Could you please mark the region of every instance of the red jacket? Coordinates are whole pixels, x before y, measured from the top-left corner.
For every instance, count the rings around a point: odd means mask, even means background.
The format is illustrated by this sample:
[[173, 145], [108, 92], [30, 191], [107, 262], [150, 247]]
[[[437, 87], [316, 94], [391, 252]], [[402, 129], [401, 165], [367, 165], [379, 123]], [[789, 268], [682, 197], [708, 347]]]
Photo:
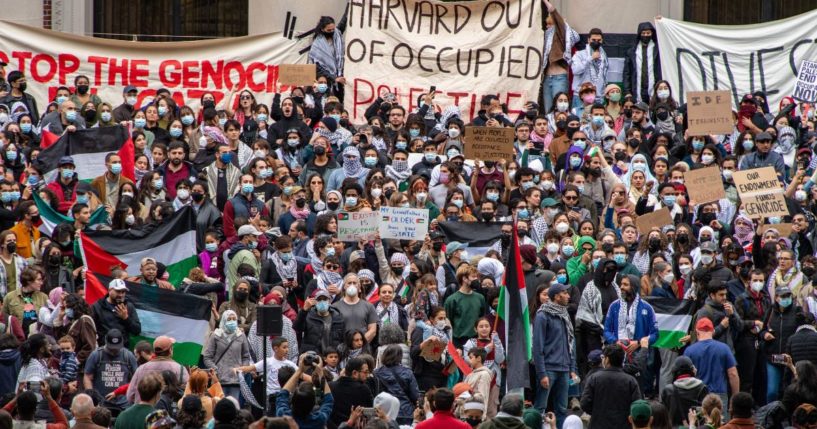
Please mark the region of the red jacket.
[[73, 189], [70, 200], [66, 200], [64, 194], [59, 178], [45, 187], [49, 189], [55, 193], [57, 198], [58, 204], [58, 208], [59, 212], [63, 214], [67, 214], [76, 199], [76, 188], [79, 181], [75, 181], [70, 185]]
[[471, 429], [471, 426], [455, 417], [451, 411], [436, 411], [431, 419], [426, 420], [416, 425], [416, 429]]

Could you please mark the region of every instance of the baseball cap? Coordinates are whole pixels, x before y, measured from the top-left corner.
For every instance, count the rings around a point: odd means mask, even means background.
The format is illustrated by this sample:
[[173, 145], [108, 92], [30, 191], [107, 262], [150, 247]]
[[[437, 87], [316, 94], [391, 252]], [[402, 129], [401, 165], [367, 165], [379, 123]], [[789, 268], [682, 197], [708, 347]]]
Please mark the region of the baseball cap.
[[174, 419], [168, 414], [166, 410], [155, 410], [146, 416], [145, 421], [145, 427], [149, 429], [158, 429], [168, 427], [175, 427], [177, 423], [175, 419]]
[[176, 341], [174, 338], [167, 336], [162, 335], [156, 338], [153, 342], [154, 352], [166, 352], [170, 350]]
[[696, 322], [695, 328], [697, 331], [708, 332], [712, 332], [714, 331], [714, 327], [712, 322], [709, 318], [703, 317]]
[[631, 404], [630, 411], [630, 415], [633, 420], [637, 420], [642, 421], [649, 419], [652, 415], [650, 404], [645, 400], [636, 400]]
[[304, 190], [301, 186], [296, 186], [298, 185], [294, 186], [293, 186], [289, 195], [294, 195]]
[[596, 86], [591, 82], [585, 82], [583, 83], [582, 83], [579, 89], [579, 93], [581, 93], [589, 90], [596, 91]]
[[450, 257], [455, 251], [467, 248], [467, 244], [462, 243], [455, 241], [453, 241], [447, 244], [445, 254]]
[[76, 165], [73, 158], [70, 156], [62, 156], [59, 161], [58, 166], [69, 165]]
[[446, 237], [444, 233], [438, 230], [433, 230], [435, 231], [431, 231], [429, 234], [431, 240], [437, 239], [444, 238]]
[[702, 244], [701, 245], [701, 251], [706, 251], [714, 253], [717, 252], [717, 245], [714, 241], [709, 241]]
[[356, 250], [352, 252], [351, 253], [349, 257], [349, 262], [350, 264], [355, 261], [361, 259], [365, 259], [365, 255], [363, 251], [361, 250]]
[[257, 230], [253, 225], [243, 225], [238, 229], [237, 234], [238, 237], [242, 237], [246, 235], [251, 235], [258, 236], [262, 234], [262, 233]]
[[649, 108], [647, 104], [643, 102], [639, 102], [632, 106], [633, 109], [635, 109], [645, 112], [649, 111]]
[[331, 300], [331, 295], [325, 290], [319, 289], [314, 293], [313, 297], [317, 300], [321, 298], [326, 298]]
[[765, 132], [758, 133], [755, 139], [757, 141], [769, 141], [773, 140], [773, 138], [770, 133], [763, 131]]
[[113, 279], [109, 284], [108, 289], [111, 290], [115, 290], [119, 291], [124, 290], [128, 290], [126, 283], [121, 279]]
[[129, 85], [124, 88], [123, 93], [128, 93], [134, 91], [138, 91], [138, 90], [135, 86], [131, 85]]
[[782, 285], [784, 286], [778, 286], [775, 290], [775, 295], [778, 296], [790, 295], [793, 293], [792, 292], [789, 286], [788, 286]]
[[105, 347], [113, 351], [117, 351], [121, 349], [124, 345], [124, 341], [123, 336], [120, 330], [116, 329], [111, 329], [106, 333], [105, 338]]
[[548, 290], [548, 295], [550, 299], [553, 299], [557, 293], [559, 293], [568, 290], [568, 286], [564, 284], [558, 283], [553, 283]]
[[597, 365], [601, 363], [602, 357], [602, 350], [598, 349], [596, 349], [589, 352], [587, 359], [589, 363]]
[[550, 197], [545, 197], [541, 202], [541, 206], [544, 207], [553, 207], [558, 205], [558, 203], [554, 198]]
[[740, 103], [748, 103], [757, 104], [756, 100], [755, 99], [752, 94], [748, 94], [748, 93], [744, 95], [741, 100]]

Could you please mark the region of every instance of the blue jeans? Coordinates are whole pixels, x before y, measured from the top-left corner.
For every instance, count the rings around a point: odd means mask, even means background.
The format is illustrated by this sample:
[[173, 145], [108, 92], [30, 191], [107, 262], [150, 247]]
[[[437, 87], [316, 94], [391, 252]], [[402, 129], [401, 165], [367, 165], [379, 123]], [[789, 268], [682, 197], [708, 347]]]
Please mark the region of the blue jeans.
[[547, 375], [549, 379], [549, 389], [543, 388], [540, 383], [537, 383], [537, 387], [534, 407], [542, 413], [546, 411], [549, 395], [554, 395], [554, 411], [557, 421], [557, 428], [561, 428], [564, 420], [567, 415], [568, 393], [570, 374], [568, 371], [547, 371]]
[[543, 112], [549, 112], [552, 106], [553, 98], [560, 92], [568, 92], [568, 74], [559, 74], [557, 75], [553, 75], [545, 76], [542, 87], [543, 87], [543, 98], [544, 108]]
[[767, 381], [767, 390], [766, 394], [767, 404], [778, 399], [779, 388], [783, 375], [783, 367], [781, 366], [772, 364], [767, 361], [766, 363]]

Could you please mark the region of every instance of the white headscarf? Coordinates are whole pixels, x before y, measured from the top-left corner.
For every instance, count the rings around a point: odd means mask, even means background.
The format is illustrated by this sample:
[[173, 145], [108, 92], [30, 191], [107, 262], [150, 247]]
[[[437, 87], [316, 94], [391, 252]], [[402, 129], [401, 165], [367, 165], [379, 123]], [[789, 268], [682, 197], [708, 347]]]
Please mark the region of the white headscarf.
[[395, 421], [398, 416], [400, 405], [399, 400], [394, 396], [386, 392], [382, 392], [374, 398], [373, 405], [376, 408], [378, 408], [386, 414], [390, 421]]
[[477, 268], [479, 273], [484, 276], [489, 276], [493, 278], [496, 286], [500, 285], [502, 281], [502, 277], [505, 271], [504, 265], [499, 261], [493, 258], [485, 257], [479, 260]]

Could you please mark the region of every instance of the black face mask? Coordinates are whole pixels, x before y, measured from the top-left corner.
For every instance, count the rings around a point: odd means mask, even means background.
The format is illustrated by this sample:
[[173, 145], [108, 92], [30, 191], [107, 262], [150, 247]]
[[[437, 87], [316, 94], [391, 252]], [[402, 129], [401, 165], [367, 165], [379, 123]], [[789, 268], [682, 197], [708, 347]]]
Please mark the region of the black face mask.
[[591, 49], [596, 50], [597, 50], [602, 46], [602, 42], [592, 41], [594, 42], [590, 42], [590, 45]]
[[16, 251], [17, 247], [16, 242], [11, 242], [6, 244], [6, 248], [9, 253], [13, 253]]
[[41, 218], [40, 215], [34, 215], [36, 216], [31, 216], [31, 222], [35, 224], [39, 222]]
[[390, 188], [383, 191], [383, 192], [386, 198], [389, 199], [390, 199], [394, 192], [394, 190]]
[[572, 139], [573, 134], [579, 130], [579, 128], [577, 127], [569, 127], [569, 125], [566, 129], [566, 134], [568, 138], [568, 139]]
[[89, 122], [93, 121], [96, 117], [96, 111], [94, 110], [86, 110], [86, 113], [85, 111], [84, 116], [85, 120]]
[[473, 428], [474, 428], [480, 425], [482, 421], [480, 418], [468, 417], [467, 416], [464, 420], [467, 424]]
[[649, 240], [649, 247], [651, 252], [656, 252], [661, 249], [660, 248], [661, 242], [660, 244], [660, 239], [656, 238], [653, 238]]
[[436, 252], [437, 252], [441, 251], [443, 244], [444, 243], [438, 242], [433, 242], [432, 245], [432, 249]]
[[328, 202], [327, 204], [327, 208], [332, 211], [334, 211], [338, 209], [339, 207], [339, 203], [337, 202]]
[[81, 94], [79, 95], [83, 95], [87, 94], [89, 90], [89, 86], [87, 85], [77, 85], [76, 90], [77, 88], [77, 93]]
[[234, 295], [236, 301], [240, 302], [244, 302], [248, 299], [249, 293], [250, 292], [244, 291], [236, 291]]
[[314, 147], [314, 153], [319, 156], [322, 156], [326, 154], [326, 148], [322, 146], [318, 146]]
[[622, 111], [626, 118], [630, 119], [631, 117], [632, 119], [632, 110], [630, 109], [623, 109], [623, 111]]
[[407, 279], [409, 283], [413, 284], [417, 283], [416, 282], [419, 278], [419, 274], [414, 272], [410, 272]]
[[59, 255], [49, 255], [48, 259], [48, 263], [53, 266], [56, 266], [60, 265], [61, 261], [61, 256]]
[[683, 234], [677, 234], [676, 237], [676, 241], [680, 244], [686, 244], [689, 242], [689, 238], [687, 234], [685, 233]]
[[207, 99], [209, 100], [205, 100], [202, 102], [202, 106], [205, 108], [215, 108], [215, 105], [214, 101]]
[[304, 198], [297, 198], [295, 201], [295, 203], [298, 208], [302, 208], [304, 207], [306, 203], [306, 199]]
[[487, 222], [491, 221], [494, 217], [494, 213], [487, 213], [483, 212], [482, 214], [481, 212], [481, 216], [484, 221]]
[[507, 245], [510, 243], [511, 239], [511, 234], [505, 233], [504, 232], [501, 236], [501, 241], [503, 245]]
[[469, 283], [469, 287], [473, 290], [481, 289], [480, 288], [481, 284], [479, 280], [473, 280]]
[[323, 36], [329, 38], [334, 36], [334, 31], [323, 31], [321, 32]]
[[567, 126], [567, 122], [564, 120], [560, 120], [556, 121], [556, 126], [558, 130], [564, 131]]
[[635, 138], [628, 140], [628, 145], [633, 148], [637, 148], [640, 144], [640, 140]]
[[486, 168], [491, 169], [496, 165], [496, 162], [494, 161], [485, 161], [484, 163]]
[[616, 271], [614, 270], [609, 270], [609, 267], [608, 270], [604, 274], [604, 280], [605, 284], [609, 285], [610, 284], [614, 281], [616, 275]]
[[20, 83], [18, 86], [19, 91], [24, 92], [27, 88], [27, 82], [22, 82], [24, 83]]
[[656, 113], [656, 117], [661, 121], [664, 121], [668, 119], [669, 117], [669, 112], [665, 111], [661, 111], [661, 112]]
[[817, 269], [815, 267], [808, 265], [810, 266], [803, 266], [802, 269], [803, 274], [807, 277], [810, 278], [816, 273], [817, 273]]
[[392, 266], [391, 269], [392, 273], [397, 276], [402, 276], [402, 275], [404, 268], [405, 267], [399, 266], [396, 267]]
[[606, 253], [612, 253], [613, 249], [613, 243], [602, 243], [602, 250]]
[[191, 196], [194, 202], [199, 203], [204, 200], [204, 195], [205, 194], [196, 192], [197, 193], [191, 193]]
[[518, 236], [521, 238], [527, 237], [528, 235], [528, 231], [526, 230], [518, 230]]
[[650, 36], [645, 36], [641, 35], [640, 38], [641, 43], [645, 44], [646, 46], [652, 39], [652, 37]]
[[709, 225], [712, 221], [716, 219], [716, 215], [713, 213], [702, 213], [700, 217], [701, 223], [705, 225]]

